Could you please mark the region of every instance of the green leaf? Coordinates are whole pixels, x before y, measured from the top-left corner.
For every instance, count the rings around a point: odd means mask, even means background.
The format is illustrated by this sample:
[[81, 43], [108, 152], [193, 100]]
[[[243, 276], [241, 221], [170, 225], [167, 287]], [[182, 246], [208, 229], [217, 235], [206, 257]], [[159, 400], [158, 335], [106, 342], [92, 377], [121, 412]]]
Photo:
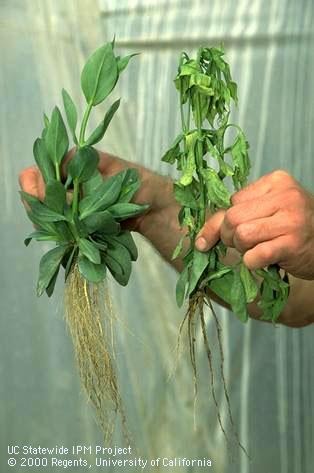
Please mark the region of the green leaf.
[[245, 291], [246, 297], [246, 302], [249, 303], [254, 301], [257, 296], [258, 290], [258, 286], [256, 281], [252, 275], [252, 274], [248, 269], [242, 261], [240, 268], [240, 277]]
[[55, 171], [52, 163], [49, 157], [48, 152], [45, 145], [44, 139], [37, 138], [34, 143], [33, 150], [33, 154], [37, 165], [42, 175], [46, 184], [50, 179], [55, 179]]
[[213, 280], [223, 278], [221, 277], [231, 272], [233, 268], [229, 267], [224, 267], [216, 271], [210, 273], [208, 277], [206, 279], [208, 282], [213, 281]]
[[64, 208], [66, 201], [66, 192], [64, 187], [61, 182], [54, 179], [50, 179], [47, 184], [45, 191], [45, 197], [44, 201], [45, 205], [59, 214], [63, 214]]
[[185, 187], [176, 182], [174, 184], [174, 194], [177, 201], [183, 206], [190, 207], [188, 208], [194, 209], [198, 209], [199, 205], [193, 193], [191, 186]]
[[84, 238], [80, 238], [78, 244], [80, 252], [93, 263], [98, 264], [101, 262], [100, 253], [97, 247], [90, 241]]
[[62, 240], [59, 235], [54, 234], [50, 234], [49, 232], [42, 230], [39, 230], [32, 232], [24, 241], [25, 246], [28, 246], [32, 239], [34, 239], [37, 241], [62, 241]]
[[118, 219], [119, 220], [123, 220], [137, 216], [143, 214], [150, 206], [147, 204], [140, 205], [132, 203], [117, 203], [108, 208], [108, 210], [114, 218]]
[[106, 254], [103, 254], [103, 257], [110, 271], [119, 284], [124, 286], [128, 283], [131, 272], [131, 257], [129, 252], [124, 246], [120, 244], [116, 241], [112, 241], [110, 247], [108, 247]]
[[81, 200], [79, 204], [79, 208], [81, 219], [83, 219], [94, 212], [104, 210], [112, 205], [117, 200], [121, 190], [122, 177], [120, 173], [104, 180], [102, 184], [98, 187], [93, 195], [89, 195], [85, 197]]
[[97, 151], [93, 148], [89, 146], [85, 146], [77, 149], [73, 157], [69, 162], [67, 168], [67, 172], [73, 179], [77, 179], [79, 183], [85, 182], [92, 177], [96, 170], [99, 162], [99, 157]]
[[186, 266], [180, 274], [179, 278], [176, 285], [176, 299], [178, 307], [181, 307], [184, 301], [186, 292], [186, 287], [188, 282], [189, 272], [189, 266]]
[[78, 141], [76, 135], [77, 117], [77, 113], [75, 105], [73, 101], [68, 92], [64, 89], [62, 89], [62, 94], [64, 107], [67, 119], [68, 124], [75, 144], [78, 144]]
[[120, 224], [117, 222], [115, 220], [111, 213], [106, 210], [100, 212], [96, 212], [82, 219], [83, 224], [85, 225], [89, 233], [93, 233], [97, 231], [106, 234], [117, 234], [120, 229]]
[[122, 232], [115, 236], [111, 236], [111, 235], [107, 237], [104, 235], [106, 241], [110, 243], [112, 241], [114, 241], [118, 243], [123, 245], [128, 251], [130, 255], [132, 261], [136, 261], [138, 257], [138, 253], [137, 248], [130, 231], [123, 231]]
[[87, 140], [85, 144], [88, 145], [93, 145], [100, 141], [103, 137], [115, 113], [119, 107], [120, 103], [120, 99], [117, 99], [111, 106], [107, 112], [104, 118]]
[[86, 181], [82, 183], [83, 195], [86, 196], [94, 193], [98, 188], [104, 181], [102, 176], [100, 172], [99, 172], [97, 168], [94, 173], [91, 177], [91, 178]]
[[178, 243], [173, 252], [171, 259], [174, 260], [179, 256], [181, 252], [182, 252], [184, 239], [186, 238], [186, 235], [183, 235], [180, 239]]
[[180, 143], [183, 139], [185, 134], [181, 133], [176, 138], [174, 142], [166, 153], [162, 156], [161, 161], [166, 162], [170, 164], [174, 164], [176, 160], [180, 153]]
[[118, 78], [118, 69], [115, 56], [114, 57], [113, 48], [111, 43], [107, 43], [95, 51], [87, 61], [83, 69], [81, 76], [81, 86], [87, 102], [95, 106], [101, 102], [107, 97], [114, 87]]
[[68, 257], [65, 268], [65, 273], [64, 280], [66, 281], [70, 273], [72, 266], [72, 264], [75, 258], [75, 253], [77, 252], [77, 248], [75, 245], [72, 250]]
[[141, 186], [141, 182], [139, 176], [138, 170], [134, 168], [129, 168], [124, 171], [124, 176], [122, 180], [121, 191], [118, 199], [119, 203], [128, 202], [131, 200], [140, 187]]
[[192, 266], [191, 269], [190, 275], [189, 286], [188, 291], [189, 295], [193, 292], [197, 285], [197, 284], [209, 263], [209, 257], [208, 253], [201, 252], [195, 249], [194, 249]]
[[50, 158], [54, 164], [60, 164], [68, 150], [69, 142], [67, 133], [66, 128], [64, 123], [59, 108], [55, 107], [52, 113], [51, 121], [50, 121], [45, 138], [45, 142]]
[[60, 267], [60, 264], [51, 279], [49, 284], [46, 289], [46, 294], [49, 296], [47, 297], [51, 297], [54, 291], [55, 286], [57, 279]]
[[182, 163], [182, 167], [183, 173], [178, 182], [183, 186], [187, 186], [192, 183], [194, 172], [196, 171], [195, 152], [195, 146], [198, 138], [198, 134], [195, 130], [194, 132], [188, 134], [185, 138], [187, 151], [188, 153], [186, 159], [184, 163]]
[[220, 208], [229, 208], [231, 204], [230, 199], [231, 195], [230, 193], [224, 184], [220, 179], [216, 171], [210, 167], [206, 169], [202, 169], [201, 172], [206, 184], [208, 198], [210, 202]]
[[234, 277], [234, 272], [232, 271], [233, 272], [228, 272], [220, 277], [216, 279], [211, 280], [209, 284], [209, 288], [219, 297], [226, 302], [230, 304], [231, 302], [231, 289], [233, 285]]
[[246, 293], [240, 275], [238, 271], [234, 270], [233, 273], [234, 277], [232, 286], [230, 288], [230, 298], [231, 306], [232, 310], [239, 319], [243, 322], [247, 322], [248, 318], [248, 315], [246, 303]]
[[88, 259], [84, 256], [79, 256], [78, 260], [78, 264], [79, 270], [83, 277], [89, 281], [94, 283], [98, 283], [105, 279], [106, 273], [106, 268], [104, 264], [95, 264], [93, 263]]
[[40, 296], [45, 290], [48, 286], [55, 273], [58, 269], [60, 265], [62, 259], [64, 255], [67, 250], [67, 246], [57, 246], [57, 247], [47, 252], [41, 259], [39, 267], [39, 276], [37, 286], [37, 295]]
[[235, 174], [234, 172], [233, 181], [235, 186], [237, 190], [245, 185], [246, 185], [250, 169], [250, 163], [248, 155], [248, 144], [242, 131], [239, 132], [233, 144], [230, 149], [234, 166]]
[[[29, 218], [34, 218], [34, 223], [41, 225], [47, 223], [54, 222], [62, 220], [66, 220], [66, 217], [50, 209], [43, 204], [35, 197], [23, 191], [18, 191], [24, 200], [28, 203], [32, 210], [28, 214]], [[47, 229], [49, 230], [49, 226]]]
[[117, 62], [117, 66], [119, 74], [126, 68], [131, 58], [140, 54], [141, 53], [133, 53], [133, 54], [126, 56], [122, 58], [119, 58]]

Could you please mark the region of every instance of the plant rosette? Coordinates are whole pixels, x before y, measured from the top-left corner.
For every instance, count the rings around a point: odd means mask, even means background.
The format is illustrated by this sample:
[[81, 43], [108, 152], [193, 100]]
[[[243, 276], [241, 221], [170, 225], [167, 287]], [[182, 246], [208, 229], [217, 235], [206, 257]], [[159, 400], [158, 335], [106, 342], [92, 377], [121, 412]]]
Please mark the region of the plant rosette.
[[[108, 294], [100, 299], [100, 283], [106, 279], [108, 271], [120, 285], [127, 286], [133, 264], [139, 254], [131, 234], [121, 226], [123, 221], [138, 216], [147, 210], [148, 205], [138, 205], [130, 202], [141, 185], [137, 169], [129, 168], [111, 177], [104, 179], [98, 170], [99, 156], [94, 146], [103, 138], [108, 127], [120, 104], [120, 99], [112, 104], [95, 130], [86, 138], [86, 129], [92, 109], [104, 101], [113, 90], [121, 74], [134, 54], [122, 58], [114, 54], [114, 40], [96, 50], [87, 61], [81, 73], [81, 87], [87, 103], [80, 129], [77, 134], [78, 115], [76, 107], [68, 92], [63, 89], [62, 95], [67, 124], [75, 146], [74, 156], [68, 162], [66, 171], [67, 177], [65, 183], [61, 177], [61, 167], [69, 148], [69, 139], [67, 130], [59, 108], [55, 107], [49, 119], [44, 113], [44, 127], [40, 137], [36, 139], [33, 149], [34, 158], [45, 182], [45, 196], [43, 201], [21, 190], [21, 196], [28, 206], [27, 215], [37, 229], [25, 239], [26, 246], [33, 240], [54, 242], [56, 246], [44, 254], [40, 261], [37, 293], [40, 297], [45, 291], [50, 298], [53, 293], [60, 268], [64, 267], [65, 289], [65, 315], [72, 337], [81, 378], [88, 397], [96, 409], [98, 420], [107, 438], [111, 434], [112, 424], [109, 413], [119, 411], [124, 420], [123, 411], [112, 359], [111, 324], [113, 316]], [[101, 316], [103, 301], [107, 302], [107, 320]], [[71, 203], [67, 198], [67, 193], [72, 190]]]

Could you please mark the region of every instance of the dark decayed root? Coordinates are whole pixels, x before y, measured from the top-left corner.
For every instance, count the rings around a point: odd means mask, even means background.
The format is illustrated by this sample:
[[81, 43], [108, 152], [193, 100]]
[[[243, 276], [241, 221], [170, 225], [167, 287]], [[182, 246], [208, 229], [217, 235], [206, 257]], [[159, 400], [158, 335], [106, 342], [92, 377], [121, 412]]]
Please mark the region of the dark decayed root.
[[111, 440], [114, 431], [117, 415], [120, 415], [124, 437], [129, 440], [125, 417], [113, 362], [114, 356], [114, 346], [113, 325], [114, 317], [107, 287], [105, 297], [100, 297], [100, 286], [89, 282], [81, 276], [76, 263], [67, 279], [65, 290], [65, 317], [72, 339], [81, 381], [88, 398], [95, 410], [97, 421], [104, 435], [105, 444]]
[[206, 329], [206, 325], [204, 311], [204, 304], [210, 308], [215, 321], [216, 333], [218, 342], [220, 359], [220, 366], [219, 373], [228, 410], [228, 416], [236, 442], [249, 459], [249, 456], [245, 448], [241, 443], [238, 434], [232, 415], [229, 395], [224, 374], [224, 360], [221, 327], [211, 302], [204, 289], [200, 289], [193, 294], [190, 298], [188, 308], [184, 318], [180, 325], [177, 346], [177, 354], [179, 347], [180, 341], [184, 325], [187, 323], [190, 357], [193, 372], [194, 388], [194, 402], [196, 401], [197, 391], [197, 368], [195, 352], [196, 344], [196, 329], [197, 321], [199, 320], [203, 337], [203, 340], [209, 367], [210, 375], [210, 389], [212, 398], [216, 409], [218, 422], [227, 443], [229, 443], [229, 438], [223, 424], [219, 408], [215, 387], [215, 376], [212, 351], [210, 347]]

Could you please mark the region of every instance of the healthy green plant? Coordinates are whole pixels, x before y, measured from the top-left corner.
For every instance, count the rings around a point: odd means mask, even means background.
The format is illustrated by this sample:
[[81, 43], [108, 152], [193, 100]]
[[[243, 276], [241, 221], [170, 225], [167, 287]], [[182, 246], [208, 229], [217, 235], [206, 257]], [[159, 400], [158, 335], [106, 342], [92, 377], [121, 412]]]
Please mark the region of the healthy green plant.
[[[55, 242], [55, 247], [45, 253], [40, 262], [37, 295], [41, 295], [46, 291], [48, 297], [52, 295], [60, 268], [65, 268], [64, 277], [66, 282], [65, 303], [66, 318], [72, 335], [81, 377], [89, 398], [96, 409], [101, 426], [105, 432], [109, 432], [107, 403], [111, 403], [113, 410], [123, 412], [112, 360], [111, 345], [111, 319], [108, 323], [108, 331], [101, 316], [101, 304], [98, 283], [105, 280], [108, 270], [119, 284], [126, 286], [130, 276], [132, 262], [137, 259], [137, 249], [130, 232], [120, 225], [126, 219], [137, 216], [147, 209], [148, 205], [136, 205], [130, 201], [140, 186], [139, 175], [135, 169], [127, 169], [111, 177], [104, 179], [98, 170], [99, 156], [94, 146], [102, 139], [120, 103], [120, 99], [112, 104], [96, 129], [86, 138], [87, 124], [93, 108], [103, 102], [113, 90], [121, 74], [134, 54], [122, 58], [114, 54], [114, 40], [96, 50], [87, 61], [81, 73], [81, 87], [87, 103], [79, 131], [77, 130], [78, 116], [76, 107], [68, 92], [63, 89], [62, 93], [63, 103], [68, 126], [76, 149], [66, 168], [67, 180], [62, 180], [62, 165], [69, 148], [69, 140], [67, 130], [59, 108], [55, 107], [50, 118], [44, 115], [44, 128], [40, 137], [35, 140], [33, 151], [35, 160], [45, 182], [45, 197], [43, 201], [23, 191], [21, 196], [28, 206], [28, 216], [37, 229], [24, 240], [27, 246], [31, 240]], [[68, 199], [71, 190], [72, 199]], [[109, 302], [107, 309], [111, 313]]]
[[173, 260], [182, 254], [184, 268], [177, 282], [176, 291], [177, 305], [181, 306], [187, 297], [189, 302], [187, 313], [183, 323], [187, 320], [192, 365], [196, 381], [195, 337], [195, 320], [199, 316], [211, 373], [212, 393], [217, 408], [220, 425], [223, 429], [217, 403], [214, 384], [212, 354], [208, 343], [204, 315], [204, 304], [209, 305], [215, 318], [221, 356], [221, 375], [228, 405], [231, 423], [233, 423], [222, 367], [223, 357], [220, 326], [208, 295], [208, 288], [230, 305], [237, 317], [244, 323], [248, 320], [247, 304], [259, 298], [258, 305], [263, 311], [262, 319], [275, 322], [287, 301], [289, 290], [288, 278], [286, 274], [282, 277], [277, 265], [254, 271], [249, 271], [240, 257], [238, 262], [232, 266], [224, 264], [222, 260], [228, 250], [221, 240], [207, 252], [201, 252], [196, 249], [194, 244], [197, 235], [205, 223], [208, 213], [213, 213], [219, 209], [228, 209], [231, 205], [231, 188], [238, 190], [246, 185], [250, 169], [250, 162], [248, 154], [248, 144], [243, 131], [239, 126], [229, 122], [231, 100], [237, 104], [237, 85], [232, 79], [229, 66], [224, 59], [224, 49], [220, 48], [199, 48], [196, 59], [190, 58], [184, 51], [180, 57], [178, 72], [174, 82], [179, 93], [182, 130], [171, 147], [162, 157], [162, 161], [176, 165], [180, 176], [174, 183], [175, 196], [181, 207], [178, 217], [180, 225], [187, 228], [187, 233], [180, 241], [173, 254]]

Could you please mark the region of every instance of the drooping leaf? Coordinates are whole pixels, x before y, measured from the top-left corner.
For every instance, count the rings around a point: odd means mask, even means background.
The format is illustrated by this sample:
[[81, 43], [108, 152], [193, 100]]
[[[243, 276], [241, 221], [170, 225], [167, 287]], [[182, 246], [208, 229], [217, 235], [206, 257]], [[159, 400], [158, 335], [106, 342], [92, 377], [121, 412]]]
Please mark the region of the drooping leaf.
[[191, 186], [186, 187], [176, 182], [174, 184], [174, 194], [177, 201], [183, 206], [190, 207], [188, 208], [194, 209], [198, 209], [199, 205], [196, 198], [193, 193]]
[[171, 259], [173, 260], [177, 258], [179, 256], [183, 249], [183, 244], [184, 240], [186, 237], [186, 235], [183, 235], [180, 239], [178, 243], [173, 252]]
[[76, 136], [77, 116], [77, 112], [76, 107], [73, 101], [68, 92], [64, 89], [62, 89], [62, 94], [64, 107], [67, 119], [68, 124], [75, 144], [79, 144]]
[[66, 263], [65, 270], [64, 280], [66, 281], [70, 273], [72, 266], [73, 262], [74, 264], [75, 255], [77, 251], [77, 247], [75, 246], [69, 254], [68, 258]]
[[187, 186], [192, 183], [193, 176], [196, 170], [195, 153], [195, 148], [198, 136], [197, 132], [193, 132], [185, 136], [186, 146], [187, 150], [187, 154], [186, 159], [184, 163], [182, 163], [182, 167], [183, 173], [178, 182], [183, 186]]
[[33, 154], [37, 165], [42, 175], [46, 184], [50, 179], [55, 179], [55, 170], [51, 161], [48, 154], [45, 143], [44, 139], [37, 138], [34, 143], [33, 150]]
[[174, 163], [178, 156], [180, 152], [180, 142], [183, 140], [184, 136], [181, 132], [176, 138], [174, 142], [166, 153], [162, 156], [161, 160], [170, 164], [174, 164]]
[[258, 287], [257, 283], [252, 274], [245, 265], [244, 263], [241, 263], [240, 270], [240, 277], [245, 291], [246, 297], [246, 302], [249, 303], [254, 301], [257, 295], [258, 291]]
[[61, 263], [62, 258], [67, 250], [67, 246], [57, 246], [57, 247], [47, 252], [41, 259], [39, 267], [39, 276], [37, 286], [37, 295], [39, 296], [45, 291], [54, 275]]
[[231, 195], [225, 185], [221, 180], [215, 170], [209, 167], [200, 171], [205, 181], [207, 190], [208, 197], [211, 203], [215, 205], [220, 208], [229, 208], [231, 204], [230, 199]]
[[246, 302], [246, 293], [239, 273], [236, 269], [233, 272], [233, 283], [230, 289], [230, 298], [231, 306], [232, 310], [239, 319], [243, 322], [247, 322], [248, 318], [248, 314]]
[[52, 113], [51, 119], [49, 124], [45, 138], [45, 142], [48, 153], [52, 161], [55, 165], [60, 164], [68, 150], [69, 142], [67, 133], [65, 125], [62, 116], [58, 107], [55, 107]]
[[46, 288], [46, 294], [49, 296], [47, 297], [51, 297], [54, 291], [55, 286], [57, 279], [60, 267], [60, 265], [59, 265], [56, 270], [53, 276], [50, 281], [50, 282]]
[[120, 99], [117, 99], [111, 106], [107, 112], [104, 118], [87, 140], [85, 144], [88, 145], [93, 145], [100, 141], [103, 137], [115, 113], [119, 107], [120, 103]]
[[176, 300], [178, 307], [181, 307], [184, 301], [185, 297], [189, 274], [189, 268], [187, 265], [180, 274], [176, 286]]
[[95, 106], [101, 102], [107, 97], [114, 87], [118, 78], [118, 69], [115, 57], [113, 51], [112, 43], [106, 43], [92, 54], [86, 63], [82, 71], [81, 78], [81, 86], [87, 102]]
[[80, 238], [78, 244], [80, 252], [83, 255], [87, 258], [93, 263], [98, 264], [100, 264], [101, 260], [100, 253], [97, 247], [90, 241], [84, 238]]
[[69, 162], [67, 168], [68, 173], [73, 179], [77, 179], [78, 182], [81, 183], [86, 181], [92, 177], [96, 170], [99, 162], [99, 157], [97, 151], [93, 148], [89, 146], [85, 146], [77, 149], [73, 157]]
[[84, 278], [91, 282], [96, 283], [103, 281], [106, 275], [106, 268], [104, 264], [95, 264], [93, 263], [88, 259], [84, 256], [79, 256], [78, 261], [78, 267], [80, 272]]
[[193, 261], [190, 274], [189, 283], [188, 293], [191, 294], [194, 290], [196, 287], [198, 282], [205, 270], [209, 263], [209, 258], [208, 253], [198, 251], [197, 249], [194, 249], [193, 257]]

